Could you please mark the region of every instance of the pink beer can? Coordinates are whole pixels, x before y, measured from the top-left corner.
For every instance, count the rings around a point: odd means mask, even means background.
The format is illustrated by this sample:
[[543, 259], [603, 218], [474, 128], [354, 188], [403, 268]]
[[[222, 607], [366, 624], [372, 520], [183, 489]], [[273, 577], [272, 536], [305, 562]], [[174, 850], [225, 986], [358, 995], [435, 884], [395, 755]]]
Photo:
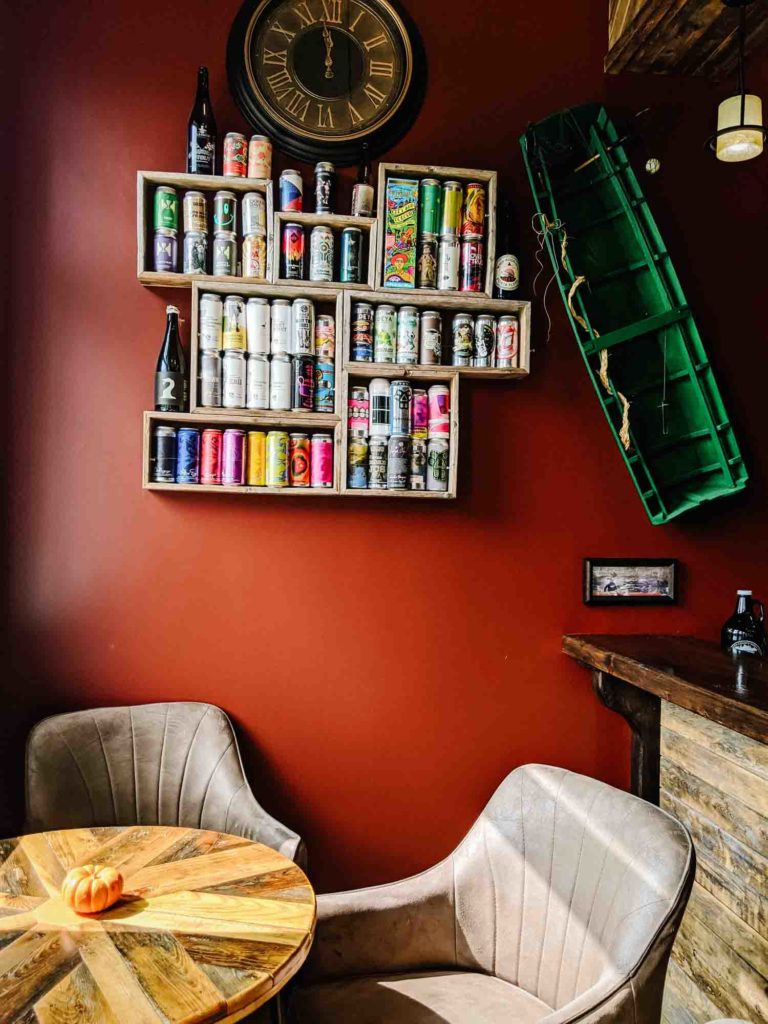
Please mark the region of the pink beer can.
[[222, 485], [243, 485], [245, 477], [245, 430], [232, 428], [224, 431], [223, 437], [221, 481]]
[[316, 488], [333, 487], [333, 442], [331, 434], [314, 434], [311, 439], [311, 455], [310, 459], [311, 477], [311, 487]]
[[414, 388], [412, 396], [411, 407], [411, 421], [412, 425], [411, 432], [412, 437], [425, 439], [428, 437], [429, 415], [429, 405], [428, 396], [426, 390], [418, 388]]
[[434, 385], [428, 389], [428, 438], [447, 437], [450, 432], [450, 389], [445, 385]]
[[246, 177], [248, 161], [248, 144], [244, 135], [236, 132], [230, 132], [225, 136], [223, 150], [223, 175], [229, 177]]
[[261, 135], [252, 135], [248, 147], [248, 178], [271, 179], [272, 154], [272, 143], [268, 137]]
[[517, 317], [507, 315], [499, 318], [497, 326], [496, 361], [496, 365], [500, 367], [511, 367], [517, 365], [519, 338], [519, 325]]

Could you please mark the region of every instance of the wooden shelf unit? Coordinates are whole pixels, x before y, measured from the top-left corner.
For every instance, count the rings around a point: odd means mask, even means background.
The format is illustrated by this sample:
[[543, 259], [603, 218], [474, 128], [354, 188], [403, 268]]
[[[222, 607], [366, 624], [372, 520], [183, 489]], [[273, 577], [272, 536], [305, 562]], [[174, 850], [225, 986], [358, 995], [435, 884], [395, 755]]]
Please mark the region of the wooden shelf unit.
[[[144, 286], [188, 288], [195, 282], [241, 284], [266, 283], [272, 279], [272, 265], [274, 221], [272, 180], [153, 171], [138, 171], [137, 176], [137, 278]], [[212, 259], [213, 217], [213, 197], [216, 191], [227, 190], [234, 192], [240, 201], [247, 192], [261, 192], [266, 198], [266, 277], [260, 278], [157, 272], [153, 270], [153, 249], [154, 241], [153, 206], [155, 189], [162, 185], [173, 187], [179, 192], [178, 266], [182, 266], [184, 237], [183, 222], [183, 193], [192, 190], [205, 192], [208, 200], [209, 232], [208, 259]], [[238, 260], [242, 251], [242, 228], [240, 211], [241, 207], [238, 201], [237, 234]]]
[[305, 273], [309, 274], [310, 248], [310, 234], [315, 226], [322, 225], [330, 227], [334, 234], [334, 273], [339, 274], [341, 232], [346, 227], [358, 227], [363, 233], [363, 281], [359, 283], [346, 283], [335, 280], [331, 282], [306, 282], [311, 285], [344, 289], [372, 289], [374, 285], [376, 241], [377, 237], [377, 220], [371, 217], [358, 217], [336, 214], [323, 214], [285, 211], [274, 213], [273, 250], [271, 263], [275, 284], [298, 287], [304, 283], [280, 277], [282, 269], [282, 226], [286, 223], [300, 223], [304, 229], [305, 239]]
[[485, 278], [485, 288], [483, 293], [459, 293], [463, 296], [467, 294], [488, 298], [492, 297], [495, 266], [496, 244], [496, 221], [498, 178], [496, 171], [426, 165], [390, 163], [380, 162], [378, 168], [377, 199], [377, 219], [380, 226], [378, 233], [373, 287], [393, 295], [401, 294], [420, 295], [456, 295], [456, 292], [443, 292], [433, 289], [383, 287], [383, 265], [386, 237], [386, 182], [389, 177], [417, 179], [434, 178], [440, 181], [455, 180], [462, 183], [479, 182], [486, 185], [486, 229], [484, 234], [486, 267]]
[[[344, 295], [344, 331], [342, 351], [344, 369], [350, 373], [360, 373], [366, 367], [375, 367], [380, 371], [373, 375], [382, 376], [410, 376], [409, 371], [425, 376], [440, 375], [444, 370], [451, 369], [466, 377], [481, 379], [515, 380], [527, 377], [530, 371], [530, 302], [518, 300], [497, 300], [475, 295], [467, 301], [467, 293], [440, 292], [417, 290], [410, 292], [382, 289], [375, 291], [347, 291]], [[421, 309], [433, 309], [442, 313], [443, 342], [442, 349], [443, 359], [450, 358], [452, 342], [451, 327], [452, 316], [465, 311], [474, 317], [484, 313], [499, 317], [505, 315], [517, 316], [519, 324], [518, 353], [518, 367], [454, 367], [447, 363], [439, 365], [388, 364], [359, 362], [351, 360], [351, 343], [352, 305], [359, 301], [368, 302], [375, 307], [381, 303], [399, 307], [411, 305]]]

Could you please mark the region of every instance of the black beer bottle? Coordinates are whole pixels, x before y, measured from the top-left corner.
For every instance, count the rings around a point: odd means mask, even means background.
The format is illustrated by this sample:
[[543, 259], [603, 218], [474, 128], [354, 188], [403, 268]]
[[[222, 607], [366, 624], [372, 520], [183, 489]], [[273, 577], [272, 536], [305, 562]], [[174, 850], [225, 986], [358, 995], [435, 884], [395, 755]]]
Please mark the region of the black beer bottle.
[[188, 389], [186, 360], [180, 339], [179, 326], [179, 311], [177, 307], [169, 305], [166, 310], [167, 318], [166, 330], [157, 363], [155, 378], [155, 410], [162, 412], [184, 412], [187, 406]]
[[498, 256], [496, 260], [494, 280], [494, 297], [500, 299], [511, 299], [516, 298], [519, 285], [519, 261], [515, 252], [512, 204], [508, 200], [504, 205], [496, 243]]
[[210, 100], [207, 67], [201, 66], [198, 71], [198, 80], [195, 102], [188, 123], [187, 158], [187, 173], [215, 175], [216, 155], [216, 124]]
[[[750, 655], [765, 656], [767, 643], [764, 622], [764, 611], [762, 603], [752, 598], [752, 590], [738, 590], [737, 595], [737, 604], [734, 613], [723, 625], [721, 633], [721, 646], [726, 653], [737, 655]], [[755, 608], [759, 609], [759, 614], [755, 615]]]

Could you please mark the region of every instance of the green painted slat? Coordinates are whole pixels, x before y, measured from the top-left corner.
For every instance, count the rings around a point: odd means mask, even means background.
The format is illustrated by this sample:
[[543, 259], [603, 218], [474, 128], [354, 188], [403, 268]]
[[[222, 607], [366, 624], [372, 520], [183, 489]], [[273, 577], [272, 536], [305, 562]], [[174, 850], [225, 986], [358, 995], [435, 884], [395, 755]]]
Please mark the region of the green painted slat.
[[587, 343], [584, 343], [584, 349], [589, 355], [651, 333], [687, 318], [690, 312], [687, 306], [681, 309], [672, 309], [667, 312], [653, 316], [600, 336]]

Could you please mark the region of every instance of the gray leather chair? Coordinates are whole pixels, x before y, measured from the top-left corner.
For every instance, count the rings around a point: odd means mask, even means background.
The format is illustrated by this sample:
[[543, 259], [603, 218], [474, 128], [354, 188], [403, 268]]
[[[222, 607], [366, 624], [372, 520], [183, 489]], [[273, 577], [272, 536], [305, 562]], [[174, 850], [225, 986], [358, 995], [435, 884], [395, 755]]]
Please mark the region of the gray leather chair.
[[264, 843], [304, 866], [306, 859], [304, 846], [299, 836], [269, 815], [258, 803], [245, 776], [235, 733], [227, 715], [213, 704], [180, 702], [97, 709], [54, 716], [37, 723], [28, 737], [26, 756], [26, 828], [27, 832], [66, 828], [142, 824], [184, 826], [231, 833]]
[[459, 847], [439, 865], [402, 882], [319, 897], [316, 941], [292, 997], [291, 1012], [297, 1024], [562, 1024], [566, 1022], [658, 1024], [668, 956], [692, 885], [695, 861], [692, 844], [684, 827], [661, 809], [595, 780], [557, 768], [531, 764], [508, 775]]

